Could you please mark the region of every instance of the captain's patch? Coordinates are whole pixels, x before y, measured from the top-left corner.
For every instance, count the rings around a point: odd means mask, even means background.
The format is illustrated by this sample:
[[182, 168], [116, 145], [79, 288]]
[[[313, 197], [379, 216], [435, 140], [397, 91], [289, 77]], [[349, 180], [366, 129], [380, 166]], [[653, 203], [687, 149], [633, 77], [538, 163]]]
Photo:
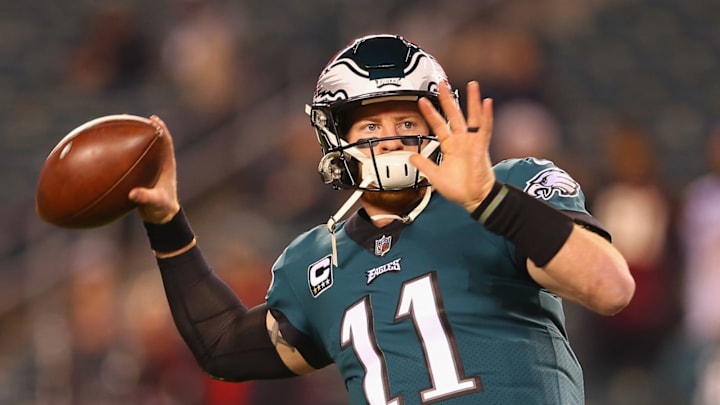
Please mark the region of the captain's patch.
[[561, 197], [574, 197], [578, 195], [580, 191], [580, 185], [565, 171], [556, 167], [552, 167], [543, 170], [538, 173], [532, 178], [526, 182], [525, 192], [533, 197], [545, 200], [549, 200], [556, 194]]
[[329, 255], [308, 266], [308, 280], [310, 291], [313, 297], [316, 298], [323, 292], [333, 285], [333, 279], [331, 255]]

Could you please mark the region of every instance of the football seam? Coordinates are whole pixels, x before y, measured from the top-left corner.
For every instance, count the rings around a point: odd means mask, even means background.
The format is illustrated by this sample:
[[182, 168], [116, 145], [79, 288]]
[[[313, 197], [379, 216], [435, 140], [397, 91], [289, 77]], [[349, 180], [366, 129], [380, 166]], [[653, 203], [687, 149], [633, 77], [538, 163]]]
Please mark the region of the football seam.
[[[72, 220], [80, 216], [98, 204], [118, 186], [137, 166], [149, 152], [155, 144], [161, 137], [162, 132], [156, 131], [156, 135], [152, 141], [147, 146], [143, 152], [123, 175], [116, 181], [100, 196], [94, 201], [84, 208], [78, 211], [70, 217], [68, 217], [61, 222], [61, 225], [66, 225], [72, 222]], [[152, 183], [151, 187], [155, 185], [159, 177], [159, 171]]]

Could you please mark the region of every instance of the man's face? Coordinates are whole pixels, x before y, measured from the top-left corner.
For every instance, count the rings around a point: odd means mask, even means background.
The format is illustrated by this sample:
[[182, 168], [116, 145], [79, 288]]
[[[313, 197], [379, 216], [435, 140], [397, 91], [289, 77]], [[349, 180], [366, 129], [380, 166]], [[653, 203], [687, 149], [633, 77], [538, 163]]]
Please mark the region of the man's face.
[[[429, 127], [419, 111], [416, 101], [388, 101], [359, 107], [346, 116], [352, 124], [346, 135], [346, 140], [350, 143], [354, 143], [364, 139], [374, 138], [379, 139], [403, 135], [429, 135], [430, 131]], [[362, 201], [398, 214], [408, 211], [420, 200], [426, 188], [399, 191], [365, 192], [362, 197]], [[404, 140], [395, 139], [374, 143], [373, 150], [374, 155], [403, 150], [418, 152], [417, 140], [409, 138]], [[365, 154], [370, 155], [369, 147], [360, 148]]]

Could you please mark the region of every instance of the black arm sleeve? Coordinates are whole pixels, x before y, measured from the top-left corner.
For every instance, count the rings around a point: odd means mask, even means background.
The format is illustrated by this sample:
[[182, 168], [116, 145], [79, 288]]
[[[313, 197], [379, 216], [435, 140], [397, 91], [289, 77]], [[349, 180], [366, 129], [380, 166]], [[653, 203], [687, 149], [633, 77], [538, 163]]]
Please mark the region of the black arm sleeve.
[[295, 375], [284, 365], [270, 339], [266, 327], [266, 315], [267, 309], [264, 304], [249, 310], [244, 306], [233, 290], [222, 281], [210, 268], [197, 246], [186, 252], [173, 258], [157, 259], [173, 319], [178, 330], [202, 369], [214, 378], [231, 381], [241, 381], [253, 379], [266, 379], [290, 377]]

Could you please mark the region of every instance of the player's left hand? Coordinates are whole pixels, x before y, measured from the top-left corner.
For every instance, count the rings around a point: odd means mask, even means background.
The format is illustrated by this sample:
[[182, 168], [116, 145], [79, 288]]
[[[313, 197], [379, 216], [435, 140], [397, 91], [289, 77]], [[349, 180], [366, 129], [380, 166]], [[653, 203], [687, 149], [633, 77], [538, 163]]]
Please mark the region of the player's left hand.
[[443, 158], [439, 165], [419, 154], [413, 155], [410, 160], [427, 178], [434, 188], [446, 198], [460, 204], [471, 213], [489, 193], [495, 181], [495, 177], [489, 153], [489, 146], [493, 124], [493, 108], [491, 99], [481, 99], [479, 84], [475, 80], [467, 83], [467, 120], [454, 98], [448, 86], [440, 86], [439, 101], [447, 121], [428, 99], [423, 98], [418, 101], [420, 111], [439, 140]]

